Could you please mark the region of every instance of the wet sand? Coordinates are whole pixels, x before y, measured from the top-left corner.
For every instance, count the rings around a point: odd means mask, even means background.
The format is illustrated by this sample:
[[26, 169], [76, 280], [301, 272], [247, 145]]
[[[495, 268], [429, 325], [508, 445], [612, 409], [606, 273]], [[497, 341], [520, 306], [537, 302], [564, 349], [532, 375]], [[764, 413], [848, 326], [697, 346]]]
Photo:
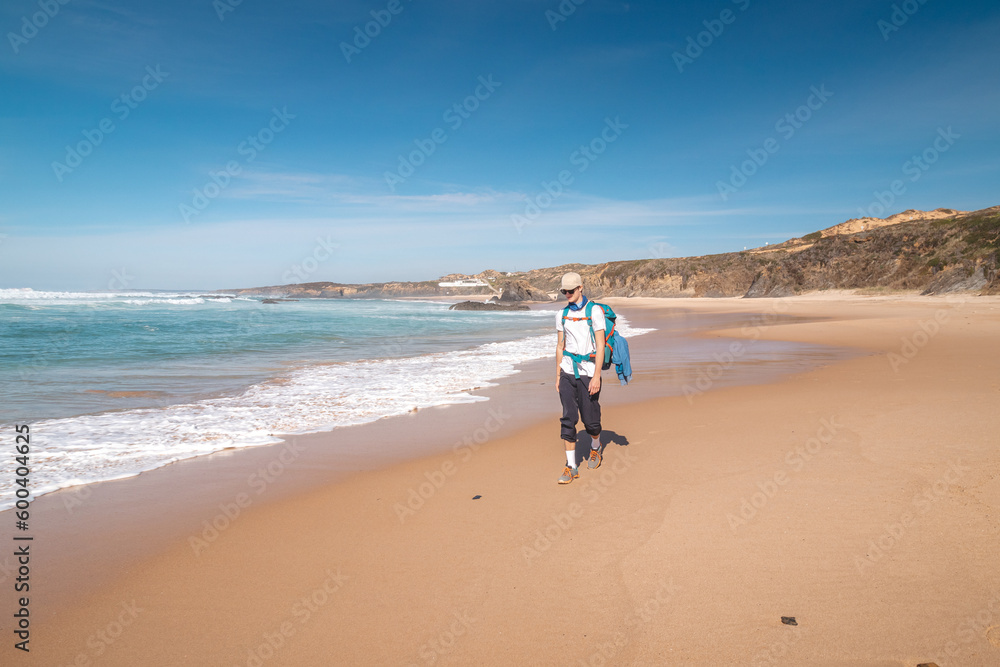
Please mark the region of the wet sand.
[[[249, 497], [243, 511], [346, 478], [355, 472], [386, 468], [398, 462], [479, 446], [535, 423], [557, 420], [558, 403], [545, 388], [551, 376], [549, 359], [523, 365], [520, 373], [474, 393], [490, 400], [479, 404], [446, 406], [330, 432], [289, 437], [284, 445], [233, 449], [180, 462], [130, 478], [75, 487], [41, 497], [32, 504], [33, 526], [59, 550], [39, 550], [34, 562], [50, 572], [42, 584], [33, 590], [41, 619], [67, 602], [90, 594], [146, 558], [187, 537], [212, 530], [206, 523], [224, 524], [229, 518], [219, 507], [230, 506], [241, 493]], [[706, 371], [706, 360], [726, 350], [727, 342], [706, 340], [698, 335], [711, 326], [742, 326], [756, 322], [754, 315], [731, 313], [716, 315], [693, 314], [679, 302], [666, 309], [633, 312], [633, 324], [655, 327], [657, 331], [633, 340], [635, 360], [644, 369], [628, 388], [621, 388], [612, 377], [602, 400], [608, 407], [646, 397], [682, 394], [684, 384], [695, 384]], [[823, 346], [779, 346], [788, 356], [761, 354], [728, 367], [718, 384], [761, 383], [778, 376], [847, 356], [851, 351]], [[12, 554], [0, 555], [0, 584], [16, 563]], [[156, 521], [157, 531], [148, 530], [150, 520]], [[82, 569], [88, 577], [76, 576]]]
[[[296, 448], [280, 445], [176, 464], [132, 480], [95, 485], [70, 514], [67, 491], [40, 498], [35, 516], [41, 523], [31, 659], [3, 647], [13, 664], [677, 664], [996, 664], [1000, 659], [1000, 577], [994, 564], [1000, 542], [1000, 457], [997, 453], [1000, 299], [867, 298], [830, 294], [781, 300], [630, 300], [613, 303], [633, 320], [666, 323], [683, 311], [719, 315], [726, 329], [705, 335], [727, 346], [717, 359], [674, 378], [681, 395], [660, 396], [671, 375], [670, 336], [651, 333], [649, 350], [636, 339], [637, 380], [630, 388], [606, 387], [606, 462], [565, 488], [554, 484], [561, 468], [546, 362], [534, 365], [472, 408], [432, 410], [350, 431], [301, 437]], [[828, 365], [760, 385], [731, 385], [733, 373], [769, 339], [835, 347]], [[438, 453], [412, 461], [429, 433]], [[796, 616], [798, 626], [782, 625], [780, 616]]]

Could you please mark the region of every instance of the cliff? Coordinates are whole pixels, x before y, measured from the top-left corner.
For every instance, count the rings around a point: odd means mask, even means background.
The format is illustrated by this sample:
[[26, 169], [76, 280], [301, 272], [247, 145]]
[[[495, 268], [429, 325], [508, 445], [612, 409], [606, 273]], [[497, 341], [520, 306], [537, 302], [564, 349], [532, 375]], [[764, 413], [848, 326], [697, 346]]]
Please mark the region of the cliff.
[[738, 252], [684, 258], [631, 260], [592, 265], [573, 264], [523, 272], [513, 277], [490, 269], [474, 276], [452, 274], [441, 279], [481, 278], [490, 286], [475, 288], [441, 288], [437, 281], [376, 283], [356, 285], [322, 282], [224, 291], [235, 294], [271, 297], [392, 298], [404, 296], [499, 297], [503, 302], [542, 301], [556, 297], [561, 276], [570, 270], [580, 273], [591, 296], [722, 297], [776, 297], [817, 290], [854, 289], [917, 291], [928, 294], [962, 291], [986, 294], [1000, 294], [997, 266], [1000, 253], [1000, 206], [973, 212], [939, 209], [927, 212], [911, 210], [885, 218], [858, 218], [775, 245]]
[[973, 212], [939, 209], [931, 212], [909, 211], [884, 219], [868, 218], [850, 221], [775, 245], [738, 252], [686, 258], [633, 260], [594, 265], [573, 264], [528, 272], [524, 277], [530, 283], [549, 292], [557, 291], [560, 277], [566, 270], [581, 273], [589, 293], [595, 296], [714, 297], [758, 297], [783, 296], [815, 290], [858, 289], [917, 291], [930, 294], [961, 290], [982, 293], [998, 293], [997, 262], [1000, 249], [1000, 206]]

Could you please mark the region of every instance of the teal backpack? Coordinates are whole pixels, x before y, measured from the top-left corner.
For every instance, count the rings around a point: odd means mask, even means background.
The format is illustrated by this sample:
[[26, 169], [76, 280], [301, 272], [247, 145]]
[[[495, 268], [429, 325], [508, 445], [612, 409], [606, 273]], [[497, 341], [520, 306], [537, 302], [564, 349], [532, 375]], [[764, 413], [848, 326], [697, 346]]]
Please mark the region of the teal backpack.
[[[606, 329], [604, 356], [601, 368], [606, 371], [614, 363], [622, 385], [627, 384], [631, 376], [628, 347], [626, 340], [616, 330], [616, 324], [617, 316], [609, 305], [601, 304], [588, 300], [582, 317], [572, 315], [569, 306], [565, 307], [562, 314], [562, 321], [564, 329], [566, 320], [577, 321], [586, 320], [590, 327], [592, 339], [596, 343], [592, 319], [592, 309], [596, 304], [603, 309], [606, 321], [610, 324], [610, 328]], [[582, 355], [568, 352], [563, 349], [563, 355], [571, 358], [573, 362], [574, 376], [579, 379], [579, 363], [586, 361], [595, 361], [594, 354], [588, 355]]]

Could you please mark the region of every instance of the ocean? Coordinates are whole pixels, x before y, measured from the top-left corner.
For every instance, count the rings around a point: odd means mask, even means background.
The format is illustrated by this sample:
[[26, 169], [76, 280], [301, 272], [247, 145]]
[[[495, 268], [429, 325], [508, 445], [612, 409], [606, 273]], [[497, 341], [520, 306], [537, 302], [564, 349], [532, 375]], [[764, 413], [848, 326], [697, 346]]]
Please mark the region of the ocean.
[[[450, 311], [447, 303], [407, 300], [307, 300], [264, 305], [260, 299], [190, 292], [75, 293], [0, 288], [0, 442], [12, 441], [16, 424], [30, 424], [32, 440], [30, 473], [32, 496], [79, 484], [127, 477], [177, 461], [234, 447], [249, 447], [277, 442], [279, 435], [323, 431], [407, 413], [415, 408], [488, 400], [471, 392], [517, 372], [517, 364], [551, 355], [555, 344], [553, 311], [484, 312]], [[0, 511], [14, 505], [15, 463], [11, 455], [0, 458]], [[642, 334], [620, 319], [619, 330], [630, 335]]]

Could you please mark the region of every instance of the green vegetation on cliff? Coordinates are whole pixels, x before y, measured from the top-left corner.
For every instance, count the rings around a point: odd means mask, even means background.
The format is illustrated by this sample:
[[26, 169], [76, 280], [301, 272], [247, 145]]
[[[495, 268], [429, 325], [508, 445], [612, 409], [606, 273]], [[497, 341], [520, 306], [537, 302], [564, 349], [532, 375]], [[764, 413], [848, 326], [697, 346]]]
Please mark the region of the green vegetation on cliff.
[[555, 292], [558, 277], [566, 270], [579, 271], [593, 294], [607, 296], [656, 296], [661, 297], [714, 296], [784, 296], [807, 291], [834, 289], [866, 289], [918, 291], [930, 293], [964, 290], [998, 291], [997, 263], [1000, 252], [1000, 206], [943, 219], [916, 219], [853, 233], [813, 233], [784, 243], [748, 251], [687, 258], [633, 260], [589, 266], [556, 267], [528, 272], [525, 278], [534, 285]]

